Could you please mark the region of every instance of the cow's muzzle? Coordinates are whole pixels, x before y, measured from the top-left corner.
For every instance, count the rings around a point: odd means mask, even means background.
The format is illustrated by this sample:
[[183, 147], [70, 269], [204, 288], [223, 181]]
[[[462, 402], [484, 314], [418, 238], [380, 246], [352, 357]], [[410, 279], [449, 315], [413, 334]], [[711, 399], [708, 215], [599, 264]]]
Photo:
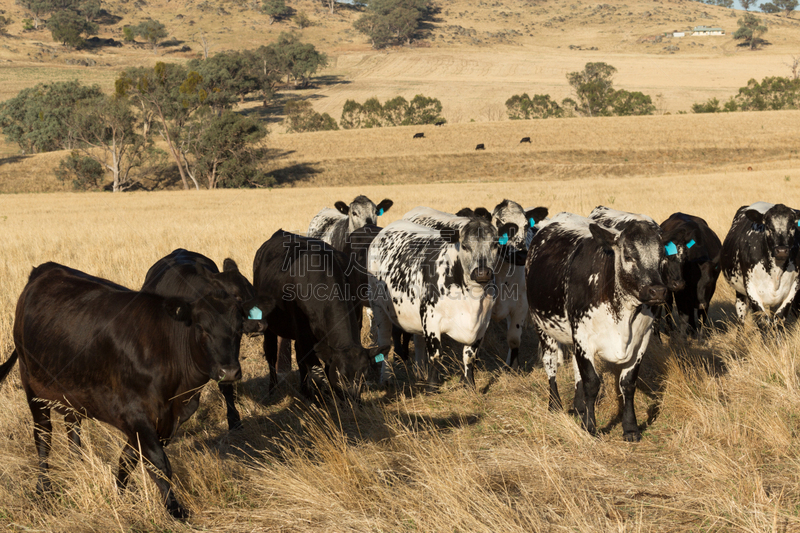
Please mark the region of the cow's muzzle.
[[663, 303], [665, 302], [668, 288], [661, 285], [652, 285], [642, 289], [639, 296], [639, 300], [645, 304], [651, 305]]
[[487, 283], [492, 280], [493, 276], [493, 270], [487, 267], [480, 267], [475, 269], [471, 273], [470, 278], [474, 281], [482, 284]]
[[231, 382], [240, 380], [242, 377], [242, 373], [241, 368], [239, 364], [233, 365], [224, 365], [219, 367], [215, 379], [220, 382]]
[[668, 282], [668, 286], [669, 290], [675, 292], [683, 290], [685, 288], [686, 284], [685, 280], [681, 279], [682, 280], [672, 281]]
[[774, 248], [774, 256], [777, 262], [782, 263], [789, 257], [790, 247], [788, 246], [778, 246]]

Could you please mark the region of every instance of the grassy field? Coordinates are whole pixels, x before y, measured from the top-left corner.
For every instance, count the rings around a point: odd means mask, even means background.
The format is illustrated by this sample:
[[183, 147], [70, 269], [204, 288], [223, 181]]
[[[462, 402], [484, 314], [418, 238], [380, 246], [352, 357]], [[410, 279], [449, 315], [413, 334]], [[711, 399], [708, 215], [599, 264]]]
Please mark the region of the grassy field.
[[[257, 340], [247, 340], [242, 353], [244, 378], [238, 387], [245, 430], [227, 433], [222, 400], [215, 387], [206, 386], [200, 408], [168, 449], [180, 498], [194, 513], [187, 524], [175, 523], [164, 514], [150, 481], [137, 474], [131, 491], [118, 496], [113, 477], [122, 443], [117, 433], [98, 423], [87, 422], [84, 456], [70, 455], [62, 425], [57, 423], [51, 464], [58, 495], [49, 501], [36, 498], [32, 424], [16, 370], [0, 390], [0, 526], [12, 529], [54, 531], [611, 531], [796, 531], [800, 526], [800, 456], [798, 450], [800, 384], [797, 348], [800, 338], [794, 331], [778, 340], [731, 326], [732, 292], [722, 279], [710, 312], [721, 328], [706, 344], [669, 339], [648, 349], [637, 395], [637, 415], [645, 430], [641, 444], [622, 443], [611, 379], [607, 376], [597, 422], [606, 430], [596, 439], [584, 434], [571, 414], [548, 414], [546, 377], [535, 356], [535, 339], [527, 331], [522, 352], [524, 372], [508, 374], [497, 369], [506, 349], [502, 330], [492, 327], [477, 375], [478, 393], [467, 392], [454, 373], [439, 395], [423, 395], [416, 388], [368, 392], [363, 406], [316, 409], [294, 399], [297, 378], [292, 374], [273, 395], [266, 395], [267, 372]], [[446, 210], [479, 205], [492, 206], [507, 196], [523, 203], [585, 214], [598, 203], [649, 214], [659, 221], [675, 211], [702, 214], [723, 237], [738, 206], [762, 199], [800, 206], [799, 170], [752, 170], [667, 175], [653, 180], [643, 175], [506, 182], [287, 189], [282, 190], [105, 194], [0, 195], [0, 226], [5, 236], [0, 273], [0, 353], [10, 354], [13, 307], [31, 266], [51, 259], [137, 288], [151, 263], [178, 246], [200, 251], [219, 262], [232, 256], [249, 277], [254, 250], [278, 227], [302, 232], [319, 208], [364, 193], [374, 199], [392, 198], [396, 205], [380, 220], [385, 225], [420, 203]], [[571, 395], [571, 369], [563, 368], [558, 375], [567, 404]]]

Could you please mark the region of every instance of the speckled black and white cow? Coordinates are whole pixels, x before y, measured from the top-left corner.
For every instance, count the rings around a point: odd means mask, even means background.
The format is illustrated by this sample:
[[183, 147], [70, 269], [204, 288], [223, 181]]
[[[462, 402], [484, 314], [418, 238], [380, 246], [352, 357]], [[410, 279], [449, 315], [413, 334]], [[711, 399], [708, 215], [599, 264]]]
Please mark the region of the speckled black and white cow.
[[640, 363], [652, 333], [653, 315], [650, 305], [663, 303], [667, 290], [662, 281], [661, 260], [664, 254], [662, 238], [652, 226], [644, 221], [632, 221], [621, 231], [604, 228], [586, 217], [561, 212], [540, 229], [533, 238], [526, 262], [527, 295], [533, 322], [539, 336], [544, 366], [549, 379], [550, 393], [549, 405], [551, 410], [561, 410], [561, 402], [556, 383], [556, 370], [563, 345], [573, 345], [575, 350], [573, 361], [576, 384], [574, 405], [586, 429], [593, 434], [597, 431], [594, 408], [600, 385], [596, 366], [600, 359], [620, 369], [619, 384], [623, 402], [622, 423], [625, 441], [638, 441], [641, 437], [636, 421], [633, 400]]
[[527, 210], [523, 209], [521, 205], [508, 199], [505, 199], [495, 207], [492, 212], [492, 222], [498, 229], [504, 224], [511, 223], [516, 224], [520, 229], [513, 239], [509, 239], [508, 244], [519, 250], [527, 250], [526, 235], [529, 228], [546, 217], [548, 212], [547, 208], [541, 207], [534, 208]]
[[[523, 327], [528, 311], [528, 306], [525, 288], [524, 266], [525, 256], [507, 244], [513, 239], [503, 237], [499, 229], [501, 247], [500, 256], [502, 260], [495, 272], [495, 281], [497, 288], [497, 295], [491, 315], [492, 321], [497, 322], [507, 320], [507, 340], [509, 347], [506, 362], [508, 366], [513, 367], [517, 365]], [[473, 210], [464, 208], [456, 216], [426, 207], [417, 207], [404, 215], [404, 219], [440, 230], [447, 228], [460, 229], [476, 216], [492, 220], [487, 210], [480, 208]], [[547, 214], [547, 208], [542, 207], [532, 210], [531, 217], [534, 223], [545, 218]], [[466, 352], [463, 359], [467, 360]]]
[[774, 320], [768, 315], [774, 310], [774, 319], [785, 318], [798, 291], [798, 243], [800, 239], [798, 228], [800, 217], [798, 211], [781, 204], [773, 204], [765, 202], [757, 202], [751, 205], [739, 207], [722, 247], [720, 262], [723, 274], [736, 293], [736, 310], [739, 320], [744, 321], [748, 309], [759, 314], [760, 323], [765, 326]]
[[[382, 230], [370, 245], [368, 266], [370, 289], [370, 305], [374, 314], [373, 321], [379, 345], [390, 343], [393, 325], [409, 333], [423, 336], [430, 366], [428, 374], [429, 388], [434, 389], [439, 383], [438, 367], [442, 356], [442, 333], [465, 345], [464, 358], [466, 381], [474, 383], [472, 362], [482, 341], [490, 319], [496, 293], [493, 274], [499, 260], [500, 247], [496, 228], [489, 222], [480, 218], [469, 219], [458, 231], [447, 229], [441, 231], [405, 220], [394, 222]], [[509, 224], [502, 229], [512, 238], [517, 226]], [[382, 382], [387, 378], [385, 365], [382, 371]]]
[[364, 195], [359, 195], [349, 206], [341, 201], [335, 203], [335, 209], [325, 208], [316, 215], [310, 222], [307, 237], [319, 239], [331, 245], [337, 250], [344, 250], [347, 236], [354, 231], [366, 225], [377, 225], [377, 218], [387, 212], [393, 204], [392, 200], [384, 199], [377, 205]]
[[[669, 290], [674, 292], [683, 290], [685, 283], [682, 272], [688, 255], [688, 249], [686, 245], [690, 239], [686, 237], [685, 232], [677, 228], [669, 233], [669, 238], [665, 240], [665, 253], [662, 258], [662, 272], [664, 280]], [[646, 222], [656, 232], [661, 236], [662, 230], [657, 221], [646, 215], [632, 213], [613, 209], [603, 206], [598, 206], [590, 213], [589, 218], [602, 226], [620, 231], [631, 222]]]

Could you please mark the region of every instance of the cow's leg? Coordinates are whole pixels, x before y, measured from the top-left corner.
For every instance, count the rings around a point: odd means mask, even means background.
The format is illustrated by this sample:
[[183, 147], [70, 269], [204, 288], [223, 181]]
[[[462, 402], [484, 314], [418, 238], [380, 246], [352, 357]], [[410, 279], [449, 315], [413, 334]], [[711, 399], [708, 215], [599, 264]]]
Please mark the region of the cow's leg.
[[744, 324], [748, 307], [747, 297], [737, 292], [735, 296], [736, 297], [735, 304], [735, 308], [738, 320], [743, 324]]
[[641, 440], [641, 435], [638, 426], [634, 406], [634, 396], [641, 360], [647, 345], [646, 340], [636, 360], [628, 367], [622, 369], [619, 379], [619, 389], [621, 393], [623, 402], [622, 420], [623, 434], [623, 439], [628, 442], [637, 442]]
[[509, 349], [506, 360], [506, 364], [509, 369], [516, 370], [519, 368], [519, 363], [518, 358], [524, 321], [527, 310], [522, 305], [519, 309], [514, 309], [509, 317], [507, 317], [507, 340]]
[[291, 339], [281, 337], [277, 337], [277, 345], [276, 368], [279, 373], [285, 374], [291, 371]]
[[[219, 382], [218, 386], [220, 391], [223, 395], [226, 407], [226, 415], [229, 431], [242, 429], [240, 415], [235, 405], [236, 397], [235, 387], [233, 383], [227, 383]], [[270, 374], [272, 374], [272, 370], [270, 370]]]
[[70, 444], [70, 448], [73, 453], [80, 456], [81, 444], [81, 419], [79, 414], [74, 411], [70, 411], [65, 415], [64, 419]]
[[130, 475], [137, 464], [139, 459], [138, 442], [134, 440], [129, 439], [124, 447], [119, 460], [119, 468], [116, 481], [118, 489], [120, 492], [126, 489]]
[[424, 336], [415, 334], [413, 337], [415, 349], [415, 362], [421, 375], [427, 375], [428, 365], [428, 353], [426, 349], [425, 338]]
[[427, 352], [429, 364], [428, 373], [428, 392], [435, 392], [441, 384], [440, 369], [442, 362], [442, 351], [441, 334], [438, 330], [425, 332], [425, 348]]
[[541, 330], [538, 326], [534, 326], [539, 339], [539, 348], [543, 364], [549, 383], [549, 411], [560, 411], [563, 409], [556, 380], [559, 359], [560, 347], [555, 339]]
[[46, 493], [51, 491], [51, 484], [48, 475], [49, 466], [48, 459], [51, 447], [52, 428], [50, 407], [35, 397], [32, 391], [26, 388], [29, 406], [32, 414], [34, 426], [33, 431], [34, 441], [38, 457], [38, 463], [40, 472], [37, 484], [37, 492], [41, 494]]
[[408, 344], [404, 341], [408, 339], [403, 330], [396, 326], [392, 326], [392, 342], [395, 354], [399, 356], [405, 363], [409, 359]]
[[[145, 423], [137, 425], [138, 429], [134, 434], [129, 434], [127, 448], [133, 447], [134, 453], [140, 450], [142, 456], [149, 461], [153, 468], [147, 469], [151, 478], [161, 493], [162, 500], [170, 514], [181, 521], [188, 517], [188, 513], [178, 502], [174, 495], [170, 482], [172, 471], [169, 460], [155, 431]], [[120, 461], [121, 468], [124, 462], [129, 462], [129, 451], [125, 450]]]
[[310, 376], [313, 366], [320, 365], [319, 361], [314, 350], [314, 346], [317, 340], [307, 335], [299, 335], [295, 342], [295, 348], [299, 374], [300, 380], [300, 390], [302, 395], [308, 399], [313, 399], [315, 396], [315, 386], [312, 385]]
[[589, 360], [581, 344], [575, 343], [574, 363], [576, 370], [576, 389], [575, 393], [574, 406], [581, 418], [584, 428], [592, 435], [596, 435], [596, 429], [595, 406], [600, 387], [601, 380], [597, 373], [591, 360]]
[[471, 345], [464, 345], [462, 353], [465, 375], [465, 379], [468, 386], [473, 390], [475, 389], [474, 370], [474, 362], [483, 339], [481, 338]]
[[264, 355], [269, 367], [269, 392], [272, 393], [277, 386], [277, 369], [278, 349], [277, 345], [278, 339], [277, 335], [266, 329], [263, 336], [263, 343]]

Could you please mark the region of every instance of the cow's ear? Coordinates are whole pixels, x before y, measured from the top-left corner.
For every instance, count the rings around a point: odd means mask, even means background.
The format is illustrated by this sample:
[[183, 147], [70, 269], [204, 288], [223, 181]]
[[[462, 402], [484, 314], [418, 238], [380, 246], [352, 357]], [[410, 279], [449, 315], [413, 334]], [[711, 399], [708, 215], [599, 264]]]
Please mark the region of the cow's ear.
[[519, 228], [517, 224], [509, 222], [502, 225], [498, 230], [498, 234], [501, 239], [505, 236], [506, 243], [509, 239], [513, 239], [519, 231]]
[[[535, 223], [539, 223], [547, 217], [549, 213], [548, 208], [544, 207], [537, 207], [527, 211], [525, 213], [526, 218], [530, 221], [532, 219]], [[534, 223], [529, 225], [534, 226]]]
[[230, 272], [239, 271], [238, 266], [234, 260], [230, 258], [226, 258], [223, 263], [223, 272]]
[[491, 223], [492, 217], [491, 213], [485, 208], [483, 207], [479, 207], [474, 210], [474, 216], [479, 218], [483, 218]]
[[755, 223], [760, 224], [764, 224], [764, 214], [754, 209], [749, 209], [744, 212], [747, 219]]
[[590, 231], [594, 239], [605, 249], [610, 251], [617, 242], [619, 234], [594, 223], [589, 225]]
[[338, 201], [334, 204], [336, 209], [340, 212], [345, 215], [349, 215], [349, 206], [343, 202], [342, 201]]
[[163, 305], [165, 310], [170, 317], [174, 320], [182, 322], [187, 322], [191, 321], [192, 313], [192, 304], [179, 298], [166, 298]]
[[460, 240], [460, 231], [450, 228], [445, 228], [440, 231], [440, 235], [442, 240], [449, 244], [457, 244]]
[[473, 217], [475, 216], [474, 211], [470, 208], [462, 208], [462, 209], [457, 212], [456, 211], [456, 216], [467, 217]]
[[384, 214], [393, 206], [393, 201], [389, 199], [384, 199], [376, 206], [376, 210], [379, 216]]
[[662, 234], [661, 239], [661, 243], [662, 245], [670, 242], [684, 244], [688, 243], [691, 239], [688, 232], [687, 228], [683, 227], [678, 227], [669, 232]]

